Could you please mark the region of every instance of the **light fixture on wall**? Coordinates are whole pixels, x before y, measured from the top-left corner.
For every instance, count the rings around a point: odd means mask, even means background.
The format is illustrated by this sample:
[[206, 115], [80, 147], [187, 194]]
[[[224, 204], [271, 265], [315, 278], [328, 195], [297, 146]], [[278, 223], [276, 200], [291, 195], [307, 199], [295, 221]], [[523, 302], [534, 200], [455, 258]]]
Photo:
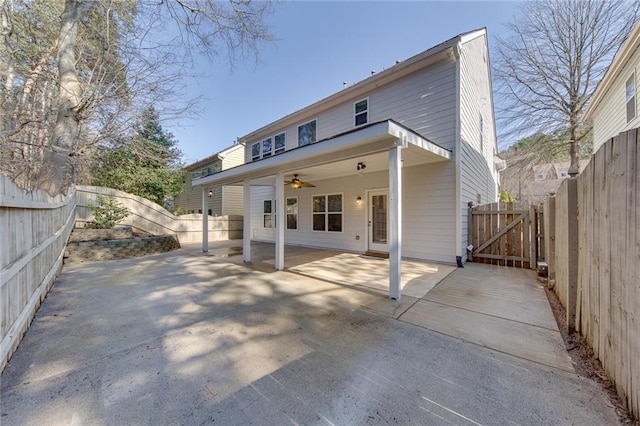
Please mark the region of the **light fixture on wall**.
[[365, 167], [366, 169], [366, 164], [363, 162], [359, 162], [357, 165], [357, 171], [360, 172], [364, 171]]
[[362, 203], [362, 198], [363, 197], [359, 196], [356, 199], [356, 203], [357, 205], [361, 205]]
[[208, 196], [210, 199], [213, 195], [213, 192], [214, 191], [210, 190], [208, 192]]

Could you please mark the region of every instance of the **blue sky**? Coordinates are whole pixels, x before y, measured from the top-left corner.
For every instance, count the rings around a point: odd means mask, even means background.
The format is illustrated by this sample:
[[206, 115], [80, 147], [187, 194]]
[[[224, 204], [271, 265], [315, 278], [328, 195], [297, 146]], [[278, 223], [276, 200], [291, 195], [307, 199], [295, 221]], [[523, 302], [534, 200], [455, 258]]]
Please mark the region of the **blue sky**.
[[252, 60], [236, 62], [233, 72], [223, 60], [199, 62], [195, 71], [207, 75], [189, 82], [189, 96], [202, 96], [199, 115], [191, 119], [184, 118], [165, 127], [175, 135], [187, 163], [203, 158], [231, 145], [235, 139], [333, 93], [341, 90], [344, 81], [350, 84], [368, 77], [372, 70], [380, 71], [393, 65], [396, 60], [406, 59], [456, 35], [476, 28], [487, 27], [490, 38], [490, 54], [495, 41], [494, 37], [505, 31], [504, 24], [511, 21], [519, 6], [517, 2], [456, 1], [436, 2], [423, 1], [405, 2], [366, 2], [362, 1], [340, 2], [336, 1], [314, 2], [307, 1], [289, 2], [278, 3], [275, 13], [268, 20], [277, 41], [262, 45], [259, 64]]

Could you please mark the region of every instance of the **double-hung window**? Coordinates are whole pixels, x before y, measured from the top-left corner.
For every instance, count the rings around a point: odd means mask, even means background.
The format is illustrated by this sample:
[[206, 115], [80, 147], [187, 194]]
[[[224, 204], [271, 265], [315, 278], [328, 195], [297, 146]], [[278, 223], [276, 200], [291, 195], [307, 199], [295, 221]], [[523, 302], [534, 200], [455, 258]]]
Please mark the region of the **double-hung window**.
[[265, 139], [262, 142], [262, 156], [263, 158], [268, 157], [272, 155], [272, 138], [270, 137]]
[[342, 194], [331, 194], [325, 195], [313, 196], [312, 200], [313, 204], [313, 231], [342, 232], [343, 212], [342, 213], [343, 203], [343, 198]]
[[263, 200], [263, 228], [273, 228], [275, 223], [274, 218], [274, 204], [272, 200]]
[[317, 138], [317, 120], [313, 120], [298, 126], [298, 145], [299, 147], [311, 144], [316, 142]]
[[354, 108], [355, 127], [357, 127], [368, 123], [368, 98], [366, 98], [356, 102], [355, 101]]
[[288, 197], [286, 200], [286, 229], [291, 230], [298, 230], [298, 201], [297, 197]]
[[251, 156], [252, 162], [261, 158], [261, 144], [260, 142], [256, 142], [251, 145]]
[[626, 109], [627, 123], [636, 117], [636, 93], [635, 76], [636, 75], [632, 74], [626, 83]]
[[275, 155], [279, 154], [285, 151], [286, 145], [285, 137], [285, 133], [284, 132], [274, 136], [275, 148]]

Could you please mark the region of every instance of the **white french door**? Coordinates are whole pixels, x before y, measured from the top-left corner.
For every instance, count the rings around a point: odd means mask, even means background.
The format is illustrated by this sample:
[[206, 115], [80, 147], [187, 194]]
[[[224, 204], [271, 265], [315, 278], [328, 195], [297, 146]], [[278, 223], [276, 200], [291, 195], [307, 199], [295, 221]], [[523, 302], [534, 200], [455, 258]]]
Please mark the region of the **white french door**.
[[375, 191], [369, 191], [368, 196], [368, 251], [375, 251], [388, 252], [388, 236], [389, 232], [388, 219], [388, 190], [379, 190]]

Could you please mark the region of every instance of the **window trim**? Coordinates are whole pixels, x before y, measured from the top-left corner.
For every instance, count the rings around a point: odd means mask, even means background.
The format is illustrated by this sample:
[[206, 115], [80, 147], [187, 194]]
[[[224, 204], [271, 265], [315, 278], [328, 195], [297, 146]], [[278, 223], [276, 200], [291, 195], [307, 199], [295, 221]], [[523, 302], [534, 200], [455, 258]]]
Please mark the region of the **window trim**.
[[[637, 96], [637, 88], [635, 71], [633, 71], [625, 83], [625, 100], [626, 120], [627, 124], [637, 117], [637, 104], [636, 100]], [[627, 91], [630, 81], [633, 86], [633, 95], [627, 100], [628, 95]], [[632, 102], [633, 109], [633, 114], [631, 117], [629, 114], [629, 107]]]
[[[339, 234], [344, 233], [345, 202], [344, 193], [340, 192], [338, 193], [312, 194], [311, 198], [311, 213], [312, 217], [311, 224], [311, 231], [319, 233], [337, 233]], [[340, 212], [329, 212], [329, 205], [328, 196], [334, 196], [339, 194], [341, 197], [341, 208]], [[341, 218], [341, 222], [340, 231], [333, 231], [329, 230], [329, 214], [340, 214]], [[324, 214], [324, 230], [317, 230], [313, 229], [313, 216], [320, 214]], [[325, 212], [314, 212], [313, 205], [315, 197], [324, 197], [325, 201]]]
[[[250, 151], [251, 161], [255, 161], [261, 159], [262, 157], [262, 141], [257, 141], [259, 142], [255, 142], [251, 143], [250, 148], [251, 149]], [[257, 145], [259, 149], [259, 152], [257, 156], [256, 157], [253, 153], [253, 147]]]
[[[265, 158], [270, 157], [273, 155], [274, 147], [273, 142], [273, 138], [274, 137], [270, 136], [262, 139], [261, 144], [262, 153], [261, 158]], [[268, 152], [266, 151], [265, 150], [265, 144], [267, 141], [271, 148]]]
[[[294, 196], [290, 197], [286, 197], [285, 200], [285, 230], [295, 231], [299, 230], [299, 200], [297, 196]], [[295, 205], [296, 209], [295, 213], [290, 213], [287, 212], [288, 204], [289, 199], [293, 199], [297, 200]], [[288, 220], [287, 220], [289, 215], [293, 215], [295, 214], [296, 218], [296, 228], [289, 228]]]
[[[299, 147], [311, 145], [317, 142], [318, 140], [318, 119], [317, 117], [315, 118], [302, 123], [297, 126], [297, 146]], [[300, 144], [300, 127], [311, 123], [315, 121], [315, 131], [314, 140], [311, 142], [307, 144], [303, 145]]]
[[[283, 131], [273, 135], [273, 155], [278, 155], [286, 151], [286, 131]], [[284, 138], [284, 144], [281, 148], [277, 148], [276, 139], [276, 137], [280, 136], [281, 134]]]
[[[354, 127], [358, 127], [363, 126], [369, 123], [370, 113], [370, 103], [368, 95], [367, 97], [358, 100], [353, 103], [354, 121]], [[356, 112], [356, 105], [362, 101], [366, 101], [367, 105], [365, 110], [360, 112]], [[357, 117], [361, 115], [366, 113], [366, 119], [364, 123], [358, 124], [357, 123]]]
[[[275, 203], [273, 199], [263, 199], [262, 205], [263, 209], [262, 216], [262, 225], [263, 229], [274, 229], [275, 227], [274, 219], [275, 217], [274, 211]], [[271, 212], [266, 214], [265, 210], [266, 202], [270, 202], [270, 208]], [[271, 225], [270, 227], [265, 226], [265, 220], [268, 216], [270, 217]]]

